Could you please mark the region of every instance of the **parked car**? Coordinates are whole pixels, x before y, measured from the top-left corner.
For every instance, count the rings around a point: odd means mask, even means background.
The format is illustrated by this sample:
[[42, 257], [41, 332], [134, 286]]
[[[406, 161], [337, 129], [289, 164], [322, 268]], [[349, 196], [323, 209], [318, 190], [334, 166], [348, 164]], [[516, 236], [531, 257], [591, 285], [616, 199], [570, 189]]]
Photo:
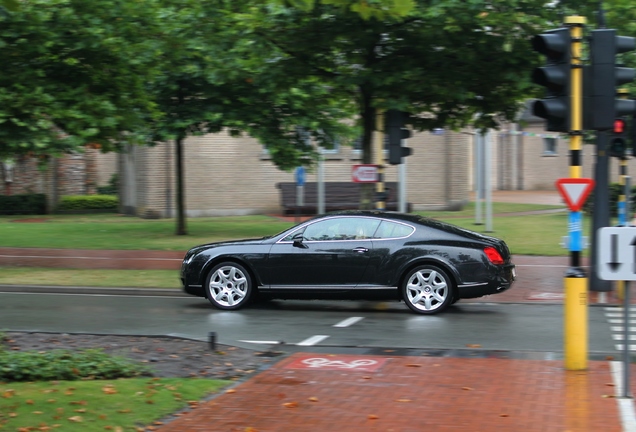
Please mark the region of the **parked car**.
[[197, 246], [186, 252], [181, 269], [181, 279], [185, 293], [207, 298], [217, 309], [230, 310], [241, 308], [255, 297], [290, 299], [352, 299], [403, 300], [412, 311], [422, 314], [439, 313], [458, 300], [499, 293], [509, 289], [515, 279], [515, 269], [508, 246], [502, 240], [418, 215], [369, 211], [345, 211], [316, 217], [273, 236], [257, 239], [220, 242]]

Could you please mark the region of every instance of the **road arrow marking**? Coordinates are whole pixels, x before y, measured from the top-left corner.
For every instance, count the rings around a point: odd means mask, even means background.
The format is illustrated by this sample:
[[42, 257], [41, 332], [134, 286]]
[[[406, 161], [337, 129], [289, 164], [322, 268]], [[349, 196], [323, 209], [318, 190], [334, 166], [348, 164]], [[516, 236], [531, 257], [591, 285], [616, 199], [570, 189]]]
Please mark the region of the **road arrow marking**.
[[611, 248], [611, 260], [608, 264], [612, 272], [617, 272], [621, 265], [621, 263], [617, 261], [618, 259], [618, 234], [613, 234], [610, 236]]

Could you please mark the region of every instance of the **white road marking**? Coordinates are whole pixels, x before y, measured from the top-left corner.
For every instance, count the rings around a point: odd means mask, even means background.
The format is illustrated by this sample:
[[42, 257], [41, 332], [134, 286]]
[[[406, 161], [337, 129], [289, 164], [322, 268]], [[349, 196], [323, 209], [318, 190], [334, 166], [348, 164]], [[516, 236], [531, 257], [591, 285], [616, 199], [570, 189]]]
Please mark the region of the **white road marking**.
[[[624, 331], [624, 327], [622, 326], [611, 326], [611, 331], [615, 332], [619, 332], [623, 333]], [[636, 332], [636, 327], [629, 327], [628, 330], [628, 332]]]
[[281, 341], [267, 341], [249, 340], [239, 340], [239, 342], [255, 344], [272, 345], [276, 345], [281, 344]]
[[[613, 339], [618, 341], [619, 339], [620, 341], [624, 340], [624, 335], [622, 334], [612, 334]], [[629, 340], [632, 341], [636, 340], [636, 335], [629, 335]]]
[[328, 338], [330, 336], [326, 335], [316, 335], [307, 339], [296, 344], [298, 346], [312, 346]]
[[622, 371], [623, 363], [616, 361], [611, 361], [610, 364], [615, 390], [615, 394], [619, 409], [623, 432], [636, 432], [636, 416], [633, 399], [629, 399], [623, 398], [623, 388]]
[[334, 325], [333, 327], [338, 327], [342, 328], [344, 327], [348, 327], [358, 322], [364, 318], [362, 317], [351, 317], [349, 318], [344, 320]]

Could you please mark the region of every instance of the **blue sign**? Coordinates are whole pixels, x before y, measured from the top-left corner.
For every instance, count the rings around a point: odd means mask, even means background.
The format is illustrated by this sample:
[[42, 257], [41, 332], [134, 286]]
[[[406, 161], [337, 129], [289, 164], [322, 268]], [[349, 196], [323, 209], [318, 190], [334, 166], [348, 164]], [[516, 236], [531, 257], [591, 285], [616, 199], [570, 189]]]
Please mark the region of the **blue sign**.
[[296, 168], [295, 174], [296, 182], [297, 186], [304, 186], [305, 182], [306, 173], [305, 172], [305, 168], [301, 166]]
[[582, 228], [582, 213], [579, 211], [571, 211], [569, 217], [569, 250], [573, 252], [578, 252], [582, 251], [583, 247]]

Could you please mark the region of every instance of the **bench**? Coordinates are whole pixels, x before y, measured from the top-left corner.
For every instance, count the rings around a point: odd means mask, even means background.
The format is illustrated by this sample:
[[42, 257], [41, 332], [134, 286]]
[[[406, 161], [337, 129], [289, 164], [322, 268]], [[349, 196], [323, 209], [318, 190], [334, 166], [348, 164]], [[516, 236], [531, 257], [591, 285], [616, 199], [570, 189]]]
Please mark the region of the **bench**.
[[[313, 182], [309, 182], [304, 185], [304, 205], [297, 209], [296, 203], [297, 187], [296, 183], [292, 182], [282, 182], [275, 185], [280, 191], [281, 206], [283, 213], [287, 215], [296, 213], [304, 215], [312, 215], [317, 214], [318, 208], [318, 196], [317, 183]], [[360, 209], [360, 193], [362, 183], [346, 182], [324, 182], [325, 194], [325, 211], [328, 212], [343, 210]], [[398, 182], [385, 182], [385, 189], [388, 193], [388, 197], [385, 203], [386, 210], [393, 211], [398, 211]], [[411, 204], [407, 202], [407, 212], [411, 210]]]

